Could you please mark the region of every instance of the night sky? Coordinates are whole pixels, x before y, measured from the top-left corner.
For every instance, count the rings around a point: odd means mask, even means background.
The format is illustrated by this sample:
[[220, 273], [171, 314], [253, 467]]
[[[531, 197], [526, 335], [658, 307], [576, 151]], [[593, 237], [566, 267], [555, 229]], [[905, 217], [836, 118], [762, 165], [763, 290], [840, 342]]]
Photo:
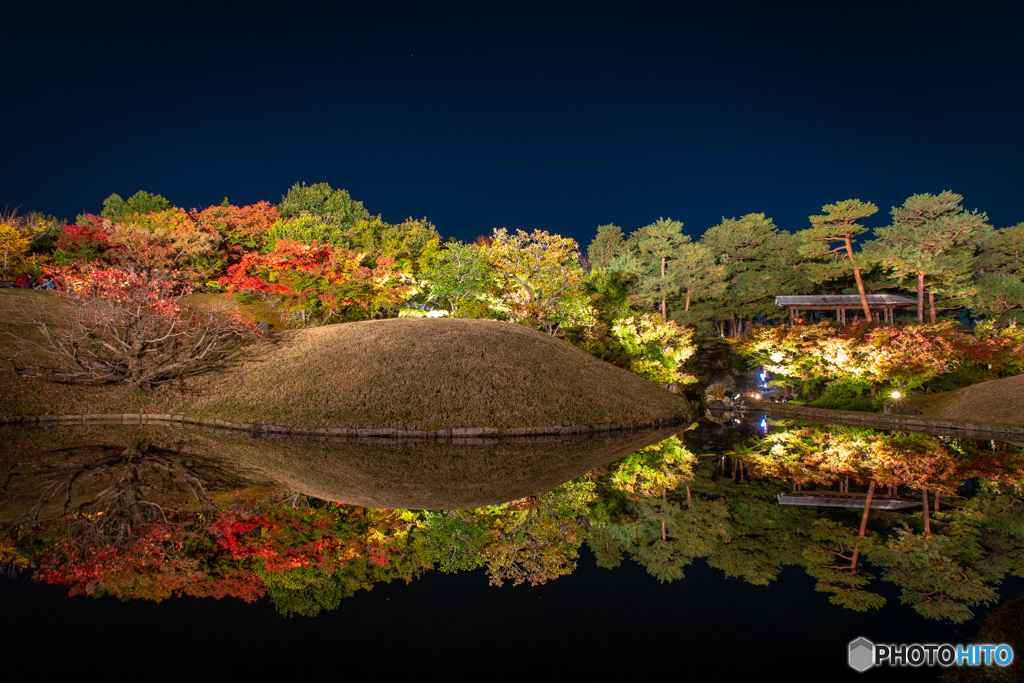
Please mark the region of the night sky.
[[100, 211], [104, 197], [146, 189], [186, 208], [280, 200], [294, 182], [325, 182], [348, 191], [389, 222], [426, 215], [444, 235], [468, 240], [499, 227], [551, 230], [589, 244], [599, 223], [615, 222], [630, 231], [663, 216], [683, 221], [694, 236], [726, 217], [765, 211], [784, 229], [800, 230], [823, 204], [854, 197], [880, 205], [869, 225], [885, 225], [889, 209], [913, 193], [952, 190], [965, 195], [965, 207], [986, 210], [997, 228], [1024, 221], [1023, 58], [1018, 37], [1024, 6], [1008, 2], [912, 2], [716, 3], [714, 8], [691, 3], [591, 2], [407, 2], [235, 4], [8, 2], [0, 14], [4, 32], [0, 61], [4, 163], [0, 164], [0, 209], [43, 212], [73, 221], [76, 213]]

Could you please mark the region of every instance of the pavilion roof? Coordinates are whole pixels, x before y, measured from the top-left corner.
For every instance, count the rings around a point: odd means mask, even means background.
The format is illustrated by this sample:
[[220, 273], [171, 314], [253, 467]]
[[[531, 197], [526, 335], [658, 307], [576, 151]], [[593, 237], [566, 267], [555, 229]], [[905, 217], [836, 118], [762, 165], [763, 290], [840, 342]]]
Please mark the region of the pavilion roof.
[[[860, 296], [855, 294], [848, 295], [815, 295], [777, 296], [774, 303], [781, 307], [790, 307], [803, 305], [807, 306], [840, 307], [855, 307], [860, 306]], [[916, 300], [890, 294], [868, 294], [866, 296], [869, 306], [897, 306], [916, 305]]]

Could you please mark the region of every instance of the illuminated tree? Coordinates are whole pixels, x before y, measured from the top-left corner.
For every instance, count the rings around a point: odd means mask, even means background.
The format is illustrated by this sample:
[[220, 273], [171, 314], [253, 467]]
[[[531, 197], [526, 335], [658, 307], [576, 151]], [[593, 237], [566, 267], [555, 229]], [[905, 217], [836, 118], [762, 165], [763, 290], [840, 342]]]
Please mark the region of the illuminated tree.
[[220, 253], [221, 237], [216, 229], [201, 222], [200, 215], [175, 208], [166, 210], [127, 216], [120, 222], [113, 223], [106, 228], [109, 241], [117, 247], [106, 255], [126, 269], [144, 271], [152, 274], [176, 272], [178, 277], [194, 282], [208, 280], [216, 276], [223, 268], [224, 260]]
[[660, 495], [664, 489], [673, 490], [693, 478], [693, 467], [697, 457], [685, 447], [676, 435], [668, 439], [644, 448], [630, 455], [611, 466], [604, 480], [612, 489], [624, 492], [636, 499]]
[[551, 335], [562, 325], [588, 324], [592, 319], [592, 313], [583, 289], [584, 272], [578, 261], [578, 246], [574, 240], [539, 230], [529, 233], [519, 230], [514, 235], [503, 228], [495, 229], [489, 244], [485, 248], [503, 299], [509, 307], [510, 315], [515, 322], [530, 322], [544, 326]]
[[663, 321], [668, 321], [667, 298], [679, 292], [679, 270], [676, 265], [682, 246], [690, 242], [690, 237], [682, 233], [683, 223], [669, 219], [661, 218], [655, 222], [638, 230], [631, 235], [622, 255], [612, 261], [611, 267], [634, 275], [637, 279], [635, 289], [640, 296], [653, 303], [660, 301], [660, 310]]
[[962, 196], [948, 190], [936, 195], [926, 193], [914, 195], [907, 199], [901, 207], [892, 207], [892, 225], [877, 228], [875, 232], [877, 238], [866, 248], [869, 253], [891, 269], [893, 275], [899, 283], [913, 276], [916, 280], [918, 305], [917, 310], [918, 320], [923, 322], [925, 289], [928, 284], [931, 322], [936, 323], [935, 292], [939, 291], [955, 298], [962, 298], [973, 293], [971, 280], [978, 251], [993, 238], [993, 229], [987, 222], [987, 214], [975, 210], [967, 213], [961, 205]]
[[24, 233], [15, 226], [12, 221], [0, 221], [0, 277], [7, 279], [12, 279], [16, 267], [20, 265], [26, 256], [31, 242], [31, 236]]
[[[848, 264], [852, 271], [866, 320], [872, 321], [873, 317], [866, 298], [866, 293], [860, 269], [855, 260], [852, 239], [868, 229], [856, 222], [861, 219], [872, 215], [878, 211], [874, 204], [856, 199], [849, 199], [830, 205], [823, 206], [824, 215], [810, 216], [812, 227], [796, 234], [804, 242], [800, 253], [814, 260], [832, 256], [831, 264], [822, 264], [818, 266], [816, 275], [812, 275], [812, 280], [819, 281], [835, 277], [836, 269], [843, 264]], [[831, 247], [838, 241], [839, 246]]]
[[276, 207], [265, 201], [254, 204], [240, 207], [229, 204], [224, 204], [207, 208], [198, 214], [199, 223], [215, 228], [225, 243], [239, 248], [238, 252], [249, 250], [261, 250], [265, 245], [270, 228], [279, 220], [280, 215]]
[[461, 317], [461, 311], [466, 305], [486, 299], [495, 286], [486, 252], [478, 245], [466, 245], [457, 242], [446, 244], [436, 255], [432, 264], [422, 273], [428, 282], [431, 296], [444, 303], [454, 317]]
[[612, 224], [598, 226], [596, 235], [588, 247], [587, 254], [592, 269], [605, 269], [609, 267], [614, 259], [622, 255], [625, 248], [622, 230], [619, 226]]
[[677, 383], [693, 383], [697, 379], [680, 371], [681, 364], [696, 351], [696, 345], [692, 342], [693, 330], [679, 327], [675, 322], [661, 320], [656, 314], [645, 314], [616, 321], [612, 331], [631, 358], [630, 369], [638, 374], [659, 384]]
[[505, 581], [512, 581], [514, 586], [524, 582], [537, 585], [570, 573], [575, 568], [579, 548], [585, 537], [585, 516], [588, 505], [594, 496], [594, 483], [584, 480], [573, 480], [550, 492], [499, 506], [493, 506], [479, 513], [483, 515], [492, 538], [480, 546], [480, 563], [485, 566], [492, 585], [502, 586]]

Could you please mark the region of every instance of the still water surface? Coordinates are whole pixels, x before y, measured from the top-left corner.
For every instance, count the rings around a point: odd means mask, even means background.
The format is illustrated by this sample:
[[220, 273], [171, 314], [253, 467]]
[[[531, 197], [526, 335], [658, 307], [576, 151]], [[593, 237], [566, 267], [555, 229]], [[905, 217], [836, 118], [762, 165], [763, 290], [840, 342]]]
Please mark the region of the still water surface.
[[[846, 666], [846, 643], [862, 635], [876, 642], [971, 642], [985, 622], [1024, 591], [1024, 512], [1019, 445], [796, 423], [703, 424], [695, 431], [634, 433], [603, 439], [407, 443], [256, 439], [236, 433], [145, 427], [25, 429], [2, 431], [4, 489], [0, 518], [28, 568], [0, 583], [3, 641], [19, 652], [59, 642], [67, 656], [33, 661], [37, 671], [71, 672], [70, 662], [135, 670], [169, 647], [188, 655], [171, 657], [170, 670], [208, 673], [361, 669], [392, 675], [439, 667], [458, 675], [500, 665], [501, 677], [538, 672], [652, 674], [668, 667], [691, 673], [819, 672], [839, 679], [855, 673]], [[875, 677], [934, 681], [939, 670], [869, 671]], [[860, 532], [868, 489], [873, 497], [863, 537]]]

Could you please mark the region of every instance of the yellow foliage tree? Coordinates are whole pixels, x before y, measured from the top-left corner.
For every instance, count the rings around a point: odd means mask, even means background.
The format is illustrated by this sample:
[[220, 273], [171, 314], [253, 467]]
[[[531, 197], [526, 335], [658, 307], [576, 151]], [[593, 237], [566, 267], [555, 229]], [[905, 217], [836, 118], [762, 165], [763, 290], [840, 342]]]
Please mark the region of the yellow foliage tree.
[[509, 306], [510, 315], [515, 322], [536, 323], [545, 327], [550, 334], [555, 334], [561, 325], [587, 324], [593, 319], [593, 312], [586, 300], [582, 285], [585, 274], [578, 258], [578, 246], [575, 240], [539, 230], [528, 233], [518, 230], [513, 234], [503, 228], [495, 230], [486, 249], [503, 298]]
[[0, 225], [0, 274], [5, 279], [12, 279], [17, 268], [25, 260], [31, 241], [31, 234], [21, 228], [13, 221], [3, 221]]

